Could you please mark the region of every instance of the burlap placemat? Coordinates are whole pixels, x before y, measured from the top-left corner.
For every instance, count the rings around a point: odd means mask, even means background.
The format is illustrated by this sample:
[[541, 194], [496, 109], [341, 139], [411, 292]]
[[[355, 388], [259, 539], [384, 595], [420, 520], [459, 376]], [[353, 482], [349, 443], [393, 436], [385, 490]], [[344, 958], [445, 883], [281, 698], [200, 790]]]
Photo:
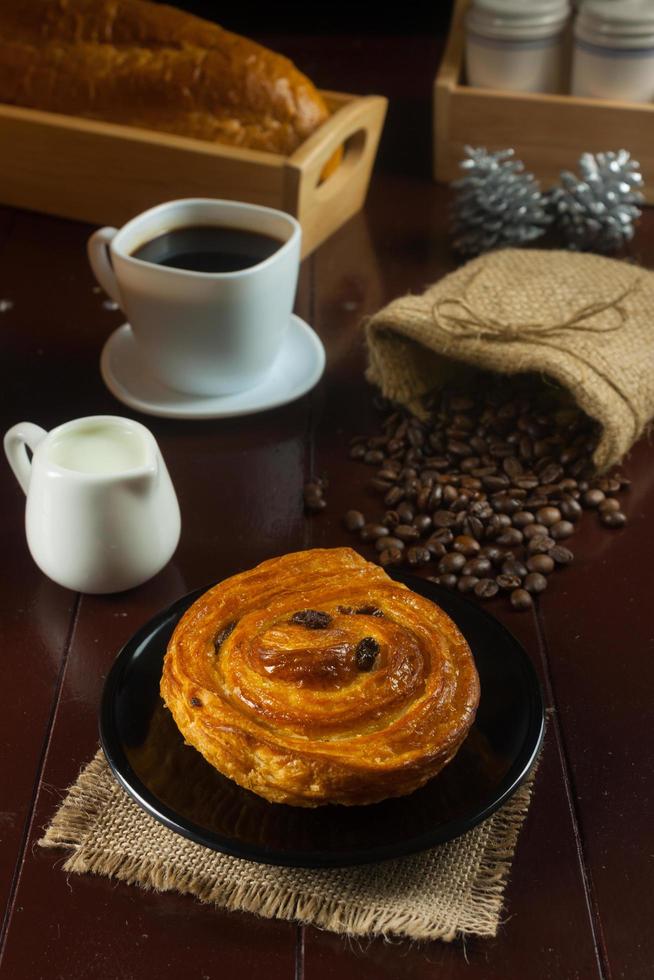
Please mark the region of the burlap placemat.
[[222, 908], [296, 921], [355, 936], [394, 935], [420, 939], [452, 940], [458, 935], [472, 934], [486, 938], [496, 935], [501, 916], [503, 896], [519, 832], [528, 808], [533, 782], [533, 773], [501, 810], [462, 837], [417, 855], [371, 865], [325, 870], [283, 868], [258, 864], [217, 853], [180, 837], [145, 813], [116, 782], [101, 751], [74, 782], [39, 845], [46, 847], [62, 847], [72, 850], [64, 865], [65, 871], [97, 873], [160, 891], [179, 891]]
[[511, 249], [486, 254], [440, 280], [421, 294], [398, 298], [368, 320], [365, 326], [369, 353], [368, 378], [379, 386], [385, 396], [421, 414], [420, 397], [448, 380], [461, 364], [504, 374], [537, 373], [554, 380], [570, 392], [581, 409], [601, 424], [602, 435], [593, 459], [600, 470], [618, 462], [641, 434], [654, 413], [654, 274], [626, 262], [593, 255], [557, 251]]

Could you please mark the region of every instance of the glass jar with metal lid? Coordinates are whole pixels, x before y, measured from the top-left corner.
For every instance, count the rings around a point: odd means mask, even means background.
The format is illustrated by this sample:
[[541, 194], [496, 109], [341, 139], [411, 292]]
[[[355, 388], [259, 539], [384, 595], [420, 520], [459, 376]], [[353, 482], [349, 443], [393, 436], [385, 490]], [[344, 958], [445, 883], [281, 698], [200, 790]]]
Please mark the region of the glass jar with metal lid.
[[563, 71], [565, 29], [570, 12], [569, 0], [473, 0], [466, 19], [466, 67], [468, 84], [479, 87], [536, 92], [561, 91]]
[[572, 93], [577, 96], [639, 102], [654, 101], [654, 2], [650, 0], [586, 0], [581, 6], [575, 23], [572, 83]]

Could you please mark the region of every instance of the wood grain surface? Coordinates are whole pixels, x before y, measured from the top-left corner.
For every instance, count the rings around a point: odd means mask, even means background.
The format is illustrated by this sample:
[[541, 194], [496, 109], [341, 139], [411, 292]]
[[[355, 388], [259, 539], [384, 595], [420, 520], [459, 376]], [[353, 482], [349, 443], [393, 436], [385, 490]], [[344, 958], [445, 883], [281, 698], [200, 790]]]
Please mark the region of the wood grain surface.
[[[621, 532], [601, 531], [589, 517], [571, 542], [578, 560], [556, 578], [532, 614], [516, 614], [497, 601], [489, 607], [521, 640], [541, 675], [550, 712], [545, 752], [537, 777], [534, 800], [519, 840], [502, 926], [496, 940], [437, 943], [350, 941], [312, 928], [212, 910], [184, 896], [152, 893], [101, 878], [64, 875], [61, 855], [34, 846], [63, 793], [97, 746], [97, 711], [103, 680], [121, 644], [150, 616], [185, 591], [289, 549], [352, 543], [339, 521], [348, 505], [366, 499], [368, 469], [346, 458], [349, 437], [374, 429], [377, 415], [364, 377], [365, 359], [359, 326], [362, 318], [402, 291], [416, 291], [454, 267], [447, 230], [450, 193], [429, 180], [429, 99], [440, 43], [430, 37], [364, 38], [333, 36], [326, 38], [260, 38], [291, 56], [322, 86], [391, 97], [382, 150], [365, 210], [323, 244], [303, 266], [296, 311], [315, 326], [327, 349], [327, 374], [313, 393], [282, 409], [248, 418], [193, 423], [140, 417], [158, 439], [178, 492], [183, 518], [183, 539], [171, 563], [147, 585], [121, 596], [79, 597], [45, 580], [28, 557], [22, 526], [24, 499], [7, 466], [0, 468], [0, 504], [3, 513], [0, 686], [0, 980], [151, 980], [238, 980], [250, 977], [291, 980], [436, 980], [649, 980], [654, 955], [649, 926], [652, 862], [654, 628], [651, 607], [652, 544], [654, 533], [654, 459], [648, 439], [640, 442], [623, 469], [634, 482], [625, 502], [630, 524]], [[101, 345], [122, 318], [95, 288], [84, 253], [91, 227], [31, 213], [0, 209], [0, 301], [0, 320], [3, 430], [23, 419], [49, 427], [76, 416], [101, 413], [134, 414], [111, 397], [100, 380], [98, 361]], [[302, 514], [301, 491], [305, 478], [324, 474], [329, 478], [328, 510], [309, 520]], [[645, 213], [632, 257], [654, 268], [654, 213]]]

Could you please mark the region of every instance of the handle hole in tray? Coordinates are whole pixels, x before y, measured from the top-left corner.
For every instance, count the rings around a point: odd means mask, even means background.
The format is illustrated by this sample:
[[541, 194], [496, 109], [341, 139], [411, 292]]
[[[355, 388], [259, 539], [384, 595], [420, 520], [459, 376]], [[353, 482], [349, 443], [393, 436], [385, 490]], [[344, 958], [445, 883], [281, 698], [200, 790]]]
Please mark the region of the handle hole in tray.
[[367, 129], [361, 128], [350, 135], [341, 146], [342, 152], [342, 158], [334, 170], [328, 170], [329, 159], [322, 169], [316, 187], [320, 188], [326, 185], [346, 168], [348, 171], [353, 169], [358, 163], [364, 153], [367, 141], [368, 133]]

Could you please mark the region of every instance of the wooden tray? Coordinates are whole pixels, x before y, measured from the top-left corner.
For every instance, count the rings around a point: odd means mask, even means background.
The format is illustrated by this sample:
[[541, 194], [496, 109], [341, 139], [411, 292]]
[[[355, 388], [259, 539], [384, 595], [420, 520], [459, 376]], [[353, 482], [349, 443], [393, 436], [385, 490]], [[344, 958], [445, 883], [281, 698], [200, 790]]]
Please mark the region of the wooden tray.
[[[359, 209], [364, 201], [388, 103], [382, 96], [358, 97], [341, 93], [322, 92], [334, 115], [290, 156], [238, 148], [142, 129], [0, 104], [0, 203], [94, 223], [119, 226], [142, 210], [166, 200], [193, 196], [235, 199], [282, 209], [298, 217], [303, 229], [303, 256], [309, 253]], [[341, 165], [322, 183], [320, 177], [324, 164], [341, 144], [345, 149]]]
[[580, 98], [574, 96], [524, 93], [470, 87], [464, 84], [464, 16], [470, 0], [457, 0], [446, 50], [435, 81], [434, 94], [434, 176], [437, 181], [448, 182], [461, 176], [459, 165], [466, 144], [494, 149], [513, 147], [527, 169], [540, 179], [544, 190], [557, 183], [561, 169], [575, 170], [581, 153], [626, 149], [640, 162], [645, 182], [644, 194], [648, 203], [654, 203], [654, 105]]

